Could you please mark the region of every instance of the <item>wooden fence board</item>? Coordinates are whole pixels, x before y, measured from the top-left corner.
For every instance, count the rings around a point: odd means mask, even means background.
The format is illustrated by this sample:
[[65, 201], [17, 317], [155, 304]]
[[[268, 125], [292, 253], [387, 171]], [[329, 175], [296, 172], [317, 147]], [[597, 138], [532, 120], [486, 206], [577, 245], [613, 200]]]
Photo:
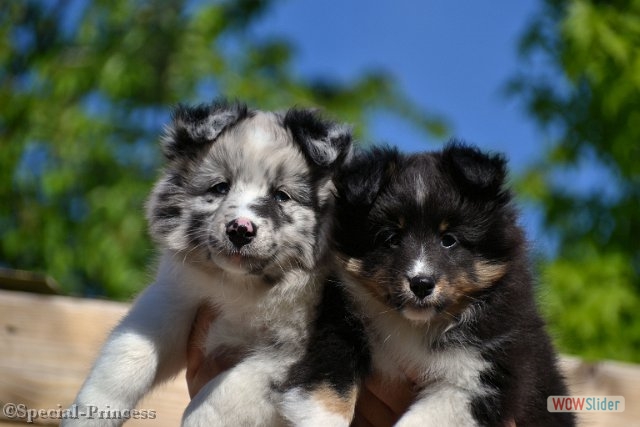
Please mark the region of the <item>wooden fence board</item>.
[[[130, 305], [115, 302], [33, 294], [0, 290], [0, 404], [17, 403], [33, 409], [49, 409], [66, 408], [71, 404], [99, 349], [109, 332], [127, 310]], [[621, 413], [595, 413], [586, 415], [580, 414], [581, 426], [594, 426], [623, 427], [640, 426], [640, 366], [608, 361], [595, 363], [586, 363], [576, 358], [563, 357], [562, 368], [568, 379], [573, 395], [584, 396], [623, 395], [626, 402], [626, 411]], [[142, 409], [156, 410], [157, 416], [155, 420], [130, 420], [126, 426], [177, 426], [188, 401], [188, 394], [183, 372], [175, 380], [160, 388], [137, 406]], [[0, 413], [0, 426], [18, 425], [4, 415]], [[56, 420], [37, 419], [36, 424], [58, 424]]]
[[[22, 403], [28, 408], [47, 409], [66, 408], [71, 404], [99, 349], [109, 332], [128, 309], [128, 304], [55, 296], [46, 296], [0, 290], [0, 403]], [[165, 425], [170, 426], [179, 425], [181, 415], [189, 400], [183, 372], [175, 380], [163, 386], [139, 404], [139, 408], [157, 410], [157, 420], [130, 420], [126, 425], [135, 426]], [[57, 420], [41, 420], [35, 422], [59, 424]], [[5, 415], [0, 415], [0, 419], [6, 419]]]

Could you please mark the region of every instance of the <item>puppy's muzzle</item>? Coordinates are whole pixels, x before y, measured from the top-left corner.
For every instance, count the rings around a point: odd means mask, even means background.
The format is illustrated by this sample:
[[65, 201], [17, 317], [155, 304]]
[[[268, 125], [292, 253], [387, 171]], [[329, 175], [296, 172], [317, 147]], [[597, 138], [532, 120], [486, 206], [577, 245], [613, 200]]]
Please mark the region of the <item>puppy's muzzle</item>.
[[253, 222], [248, 219], [243, 217], [239, 217], [229, 222], [226, 226], [226, 232], [227, 236], [233, 245], [239, 248], [251, 242], [256, 235], [257, 231], [257, 227]]

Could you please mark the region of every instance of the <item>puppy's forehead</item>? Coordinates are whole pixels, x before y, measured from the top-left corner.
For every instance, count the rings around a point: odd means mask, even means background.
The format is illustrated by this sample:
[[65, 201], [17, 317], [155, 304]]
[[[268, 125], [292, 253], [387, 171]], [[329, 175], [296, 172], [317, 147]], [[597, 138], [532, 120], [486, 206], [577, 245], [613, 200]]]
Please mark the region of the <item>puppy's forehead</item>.
[[308, 167], [304, 157], [293, 140], [290, 131], [282, 126], [282, 120], [274, 113], [257, 111], [253, 116], [241, 122], [214, 142], [209, 153], [209, 158], [213, 161], [224, 166], [228, 172], [238, 178], [255, 179], [271, 181], [288, 176], [308, 173]]
[[421, 227], [426, 231], [425, 225], [432, 226], [434, 222], [440, 223], [446, 206], [450, 205], [450, 193], [442, 175], [437, 169], [432, 159], [428, 156], [420, 156], [416, 155], [411, 157], [395, 171], [387, 187], [378, 199], [376, 206], [377, 213], [399, 223], [403, 222], [402, 228], [412, 228]]
[[392, 192], [398, 193], [403, 200], [408, 204], [427, 211], [439, 206], [450, 192], [448, 189], [448, 181], [438, 166], [436, 158], [430, 153], [423, 153], [411, 155], [403, 166], [397, 170], [395, 175], [392, 180]]
[[229, 136], [246, 146], [249, 151], [257, 151], [268, 150], [279, 147], [289, 141], [290, 137], [289, 132], [281, 126], [279, 118], [274, 113], [258, 111], [252, 116], [242, 122], [230, 131]]

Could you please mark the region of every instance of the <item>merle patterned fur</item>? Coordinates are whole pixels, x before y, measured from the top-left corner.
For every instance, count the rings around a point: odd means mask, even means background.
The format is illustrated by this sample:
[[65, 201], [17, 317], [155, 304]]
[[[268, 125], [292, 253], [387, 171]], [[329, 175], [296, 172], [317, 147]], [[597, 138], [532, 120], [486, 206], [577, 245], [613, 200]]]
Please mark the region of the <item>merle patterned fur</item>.
[[[316, 111], [293, 109], [282, 113], [253, 110], [242, 104], [222, 100], [199, 106], [177, 106], [160, 142], [167, 161], [146, 206], [150, 232], [161, 251], [155, 281], [144, 291], [108, 339], [75, 402], [82, 410], [90, 405], [102, 410], [130, 410], [152, 388], [178, 373], [185, 366], [188, 335], [198, 308], [204, 304], [214, 306], [217, 316], [201, 346], [207, 354], [235, 353], [245, 356], [235, 367], [211, 380], [191, 401], [182, 420], [185, 426], [284, 425], [287, 418], [295, 420], [297, 413], [289, 413], [279, 399], [288, 391], [276, 386], [284, 382], [291, 367], [303, 356], [329, 270], [328, 242], [333, 218], [334, 194], [333, 175], [350, 150], [350, 128], [325, 119]], [[120, 425], [123, 419], [64, 420], [64, 425]], [[343, 425], [349, 414], [333, 414], [317, 405], [316, 419], [336, 418], [336, 425]], [[306, 395], [287, 395], [288, 401], [305, 405]]]

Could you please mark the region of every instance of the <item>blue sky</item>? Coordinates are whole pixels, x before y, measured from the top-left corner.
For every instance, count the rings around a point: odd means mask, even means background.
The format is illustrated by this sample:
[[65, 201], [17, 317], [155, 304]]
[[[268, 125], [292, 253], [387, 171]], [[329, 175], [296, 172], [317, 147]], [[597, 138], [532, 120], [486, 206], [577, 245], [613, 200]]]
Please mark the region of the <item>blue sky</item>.
[[[277, 3], [261, 21], [256, 34], [282, 35], [294, 42], [298, 52], [294, 60], [295, 70], [303, 75], [322, 75], [347, 80], [368, 69], [381, 69], [393, 74], [404, 92], [415, 102], [427, 110], [443, 114], [452, 125], [453, 135], [488, 149], [505, 152], [511, 160], [512, 167], [517, 170], [540, 156], [542, 137], [514, 100], [507, 100], [501, 89], [517, 68], [517, 41], [539, 2], [532, 0], [497, 0], [492, 2], [392, 0], [373, 1], [355, 0], [289, 0]], [[432, 148], [434, 143], [401, 121], [386, 118], [371, 124], [374, 137], [377, 141], [395, 144], [408, 152]]]
[[[426, 110], [443, 115], [451, 125], [453, 135], [486, 149], [506, 153], [513, 171], [518, 172], [541, 157], [546, 139], [516, 101], [505, 97], [503, 87], [518, 69], [517, 42], [539, 4], [537, 0], [495, 0], [491, 2], [431, 0], [386, 0], [376, 1], [354, 0], [285, 0], [275, 4], [255, 29], [256, 35], [280, 35], [293, 42], [296, 49], [294, 70], [304, 76], [327, 76], [346, 81], [367, 70], [380, 69], [392, 74], [406, 95]], [[370, 124], [375, 142], [394, 144], [406, 151], [432, 150], [439, 141], [430, 140], [401, 120], [383, 117]], [[553, 251], [553, 239], [542, 234], [539, 217], [531, 207], [525, 207], [521, 220], [536, 250], [546, 252]]]

